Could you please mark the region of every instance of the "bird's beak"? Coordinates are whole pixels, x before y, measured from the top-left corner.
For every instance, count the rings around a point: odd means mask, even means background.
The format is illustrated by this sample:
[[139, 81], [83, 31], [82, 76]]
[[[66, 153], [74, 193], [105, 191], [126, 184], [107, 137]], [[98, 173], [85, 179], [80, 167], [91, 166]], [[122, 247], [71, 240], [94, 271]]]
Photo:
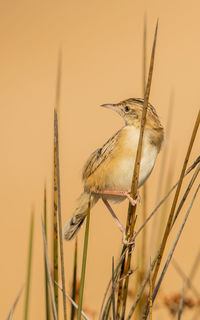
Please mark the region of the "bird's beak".
[[118, 104], [102, 104], [101, 107], [103, 107], [114, 110], [115, 112], [117, 108], [116, 109], [117, 105]]

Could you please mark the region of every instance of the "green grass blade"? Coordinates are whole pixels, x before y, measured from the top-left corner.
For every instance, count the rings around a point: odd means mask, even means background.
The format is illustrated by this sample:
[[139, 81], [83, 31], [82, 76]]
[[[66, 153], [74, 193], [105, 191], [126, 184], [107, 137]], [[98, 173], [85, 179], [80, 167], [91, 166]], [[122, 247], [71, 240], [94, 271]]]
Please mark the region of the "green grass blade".
[[[75, 240], [74, 256], [74, 260], [73, 275], [72, 292], [72, 300], [75, 301], [76, 299], [77, 280], [77, 255], [78, 251], [77, 236]], [[75, 318], [75, 308], [73, 304], [72, 303], [71, 312], [71, 320], [74, 320]]]
[[[65, 292], [65, 296], [70, 302], [74, 307], [74, 308], [78, 310], [78, 306], [74, 300], [66, 293]], [[82, 311], [81, 314], [86, 320], [90, 320], [88, 316]], [[58, 288], [62, 291], [62, 287], [57, 283]]]
[[[45, 258], [45, 254], [44, 256], [44, 260], [45, 276], [45, 297], [46, 315], [46, 320], [50, 320], [50, 312], [49, 301], [48, 284], [48, 280], [47, 267]], [[46, 190], [46, 186], [45, 184], [44, 191], [44, 209], [43, 207], [44, 213], [44, 225], [46, 240], [47, 238], [47, 201]]]
[[77, 319], [80, 320], [81, 320], [81, 315], [83, 299], [84, 288], [85, 278], [86, 265], [87, 257], [88, 241], [89, 235], [89, 231], [90, 213], [90, 207], [91, 197], [89, 198], [88, 209], [88, 213], [86, 223], [85, 235], [84, 242], [83, 254], [82, 263], [82, 267], [80, 285], [79, 299], [78, 308]]
[[53, 318], [54, 320], [58, 320], [56, 305], [54, 290], [53, 283], [51, 275], [50, 265], [48, 255], [47, 243], [46, 239], [44, 226], [43, 219], [42, 220], [42, 233], [43, 237], [44, 251], [46, 262], [47, 269], [48, 281], [50, 290], [51, 304], [52, 304]]
[[28, 319], [29, 303], [30, 293], [31, 275], [32, 265], [33, 247], [33, 243], [34, 225], [34, 214], [32, 211], [30, 223], [29, 240], [28, 256], [27, 273], [26, 282], [25, 295], [24, 314], [24, 320], [26, 320]]

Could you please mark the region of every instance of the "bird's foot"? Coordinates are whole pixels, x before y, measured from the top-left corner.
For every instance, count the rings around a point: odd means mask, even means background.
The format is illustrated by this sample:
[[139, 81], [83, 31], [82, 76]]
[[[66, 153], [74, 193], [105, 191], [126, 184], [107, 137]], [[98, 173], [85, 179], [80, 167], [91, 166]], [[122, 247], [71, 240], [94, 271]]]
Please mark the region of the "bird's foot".
[[133, 236], [130, 242], [129, 240], [128, 242], [126, 234], [125, 229], [124, 229], [122, 241], [125, 246], [131, 246], [132, 248], [132, 250], [135, 246], [135, 238], [136, 232], [134, 232]]
[[141, 199], [138, 191], [137, 190], [136, 199], [133, 199], [131, 195], [131, 191], [112, 190], [98, 190], [93, 193], [101, 194], [114, 195], [124, 196], [128, 199], [132, 206], [135, 206], [138, 202], [141, 203]]

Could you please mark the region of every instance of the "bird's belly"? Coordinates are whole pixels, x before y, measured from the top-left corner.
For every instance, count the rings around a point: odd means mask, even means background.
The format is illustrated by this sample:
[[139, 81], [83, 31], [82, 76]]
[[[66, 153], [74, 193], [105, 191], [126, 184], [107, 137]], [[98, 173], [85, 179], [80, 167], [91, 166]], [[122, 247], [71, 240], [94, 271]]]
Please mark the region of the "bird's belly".
[[[113, 169], [106, 173], [106, 180], [105, 178], [106, 183], [105, 188], [109, 190], [111, 190], [130, 191], [131, 189], [132, 180], [135, 163], [135, 157], [129, 157], [122, 157], [117, 163], [113, 163]], [[157, 154], [157, 149], [151, 145], [151, 147], [145, 146], [143, 151], [143, 155], [141, 161], [140, 167], [139, 182], [138, 187], [140, 187], [146, 180], [149, 176], [154, 166], [156, 160]]]

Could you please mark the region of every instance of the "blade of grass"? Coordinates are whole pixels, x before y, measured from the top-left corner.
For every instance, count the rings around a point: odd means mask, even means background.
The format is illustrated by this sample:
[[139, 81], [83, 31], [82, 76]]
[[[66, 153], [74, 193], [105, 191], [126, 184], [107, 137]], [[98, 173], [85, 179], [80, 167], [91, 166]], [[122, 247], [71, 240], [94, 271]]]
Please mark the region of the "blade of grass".
[[[46, 265], [45, 255], [44, 256], [45, 277], [45, 296], [46, 314], [46, 320], [50, 320], [50, 312], [49, 301], [48, 284], [47, 266]], [[43, 207], [44, 213], [44, 222], [45, 236], [47, 240], [47, 201], [46, 188], [46, 184], [44, 187], [44, 209]]]
[[[139, 288], [142, 282], [146, 268], [146, 259], [147, 239], [147, 231], [145, 228], [141, 239], [141, 248], [138, 252], [138, 265], [140, 265], [141, 266], [139, 272], [137, 272], [136, 277], [136, 288]], [[144, 20], [143, 41], [143, 61], [142, 72], [143, 76], [142, 87], [142, 95], [144, 98], [145, 94], [146, 79], [147, 51], [147, 21], [146, 16], [145, 14]], [[142, 185], [142, 204], [143, 202], [142, 209], [142, 222], [143, 224], [146, 220], [147, 216], [147, 184]], [[139, 314], [141, 313], [143, 303], [142, 298], [137, 309], [138, 313], [135, 318], [139, 318]]]
[[[65, 292], [65, 297], [69, 300], [75, 309], [78, 309], [78, 306], [74, 300], [66, 293]], [[90, 320], [88, 316], [82, 311], [81, 314], [86, 320]], [[62, 287], [57, 283], [56, 284], [61, 291], [62, 291]]]
[[57, 313], [56, 305], [55, 296], [54, 290], [53, 283], [51, 275], [50, 265], [48, 255], [47, 243], [46, 239], [44, 225], [43, 220], [41, 217], [42, 225], [42, 231], [43, 237], [44, 251], [46, 262], [47, 270], [48, 280], [50, 291], [51, 302], [52, 306], [53, 318], [54, 320], [58, 320]]
[[[167, 259], [157, 284], [154, 290], [153, 295], [153, 304], [154, 302], [161, 284], [166, 273], [168, 267], [171, 260], [176, 247], [181, 235], [186, 222], [190, 213], [194, 202], [196, 198], [198, 192], [200, 188], [200, 184], [199, 184], [196, 190], [185, 216], [177, 234], [177, 235]], [[146, 317], [143, 319], [147, 319], [149, 308], [148, 308], [146, 313]]]
[[198, 175], [200, 171], [200, 164], [199, 164], [196, 169], [188, 186], [180, 203], [177, 210], [172, 223], [171, 228], [173, 227], [176, 220], [182, 208], [185, 201], [186, 200], [189, 193]]
[[176, 191], [172, 205], [170, 213], [168, 219], [165, 231], [161, 245], [159, 251], [159, 258], [156, 264], [153, 276], [153, 289], [154, 287], [157, 276], [160, 266], [162, 258], [165, 248], [169, 234], [171, 229], [171, 225], [173, 220], [176, 207], [183, 180], [186, 169], [189, 159], [190, 155], [195, 139], [198, 129], [200, 121], [200, 110], [199, 110], [192, 134], [188, 148], [184, 162], [180, 176], [179, 182]]
[[28, 318], [29, 304], [30, 290], [31, 278], [32, 264], [33, 248], [33, 244], [34, 226], [34, 213], [32, 210], [30, 222], [29, 241], [28, 255], [27, 274], [26, 280], [25, 295], [24, 314], [24, 320], [27, 320]]
[[[140, 134], [137, 151], [133, 176], [132, 182], [131, 193], [134, 200], [137, 194], [139, 177], [140, 164], [142, 151], [142, 146], [145, 124], [146, 120], [146, 116], [148, 105], [151, 86], [153, 71], [155, 53], [158, 25], [157, 21], [155, 32], [153, 45], [150, 63], [148, 79], [144, 99], [144, 103], [141, 123]], [[134, 207], [129, 204], [127, 223], [126, 231], [130, 230], [129, 236], [128, 238], [130, 242], [133, 237], [134, 229], [135, 225], [136, 205]], [[123, 320], [125, 316], [126, 303], [128, 291], [129, 277], [127, 277], [124, 284], [123, 291], [123, 306], [122, 310], [121, 319]], [[132, 249], [130, 245], [128, 252], [127, 261], [125, 265], [125, 273], [129, 272], [131, 260], [132, 254]]]
[[[189, 214], [197, 194], [197, 193], [199, 190], [200, 184], [197, 188], [195, 193], [193, 197], [188, 210], [187, 211], [184, 219], [180, 229], [179, 230], [175, 241], [168, 257], [166, 263], [164, 267], [158, 283], [156, 287], [156, 289], [154, 289], [153, 296], [153, 302], [154, 302], [156, 294], [157, 294], [159, 288], [168, 266], [171, 259], [177, 243], [179, 239], [185, 223]], [[157, 261], [159, 256], [159, 252], [158, 252], [151, 265], [150, 269], [146, 275], [141, 286], [139, 290], [132, 306], [131, 307], [127, 317], [126, 320], [128, 320], [132, 319], [132, 317], [138, 302], [143, 292], [146, 285], [149, 280], [151, 272], [155, 266], [156, 262]], [[149, 310], [149, 306], [148, 306], [145, 313], [144, 319], [146, 319], [148, 315]]]
[[130, 309], [127, 317], [126, 320], [128, 320], [132, 319], [132, 316], [138, 303], [139, 302], [145, 288], [150, 278], [150, 276], [152, 272], [156, 262], [158, 258], [158, 254], [154, 259], [148, 271], [145, 276], [141, 285], [138, 291], [135, 299]]
[[116, 320], [115, 307], [115, 286], [114, 271], [114, 257], [112, 257], [112, 308], [113, 316], [113, 320]]
[[152, 296], [153, 292], [152, 281], [152, 272], [150, 272], [150, 280], [149, 278], [150, 282], [149, 280], [150, 283], [149, 288], [150, 286], [149, 297], [149, 320], [152, 320]]
[[[76, 299], [77, 280], [77, 251], [78, 253], [77, 236], [75, 240], [74, 258], [73, 277], [72, 292], [72, 300], [75, 301]], [[74, 320], [75, 318], [75, 308], [73, 304], [72, 303], [71, 312], [71, 320]]]
[[68, 319], [67, 318], [66, 304], [65, 293], [65, 279], [64, 262], [63, 243], [62, 229], [62, 225], [61, 206], [61, 200], [60, 181], [60, 173], [59, 154], [59, 144], [58, 125], [58, 121], [57, 112], [55, 108], [54, 113], [54, 136], [56, 148], [56, 162], [55, 166], [57, 171], [56, 173], [57, 183], [57, 189], [58, 209], [58, 215], [59, 233], [59, 237], [60, 251], [61, 275], [63, 291], [63, 306], [64, 320]]
[[[168, 151], [169, 141], [171, 126], [173, 110], [174, 99], [173, 98], [173, 94], [171, 94], [169, 103], [167, 121], [165, 137], [165, 144], [161, 159], [160, 172], [158, 182], [157, 192], [156, 199], [156, 204], [160, 200], [160, 196], [163, 188], [164, 176], [166, 172], [166, 164]], [[153, 222], [152, 228], [151, 231], [151, 236], [150, 240], [151, 252], [153, 247], [157, 246], [157, 242], [155, 242], [156, 235], [158, 240], [160, 231], [158, 227], [158, 217], [156, 217]], [[167, 174], [168, 181], [172, 176]], [[173, 164], [174, 162], [174, 157], [173, 159]]]
[[[144, 23], [143, 42], [143, 91], [142, 89], [143, 97], [145, 94], [146, 76], [146, 69], [147, 51], [147, 27], [146, 16], [145, 14]], [[146, 245], [146, 229], [143, 234], [142, 240], [141, 251], [142, 252], [141, 265], [143, 266], [143, 270], [140, 272], [143, 274], [145, 270], [145, 263]], [[145, 183], [143, 186], [143, 212], [142, 210], [143, 218], [142, 216], [143, 222], [146, 220], [147, 210], [147, 187]]]
[[[146, 220], [138, 230], [135, 235], [135, 239], [137, 237], [150, 220], [153, 216], [167, 199], [171, 193], [176, 187], [178, 184], [178, 180], [172, 187], [169, 191], [158, 204], [148, 217]], [[120, 272], [120, 268], [124, 259], [125, 256], [128, 250], [128, 247], [126, 247], [120, 257], [120, 259], [115, 269], [115, 277], [118, 277]], [[104, 304], [112, 281], [112, 277], [109, 281], [107, 286], [105, 292], [102, 302], [101, 309], [100, 307], [99, 320], [103, 319], [102, 318], [102, 313], [104, 308]], [[200, 157], [198, 157], [186, 171], [184, 177], [190, 173], [197, 165], [200, 161]]]
[[[177, 186], [179, 182], [178, 180], [169, 191], [158, 204], [148, 217], [145, 222], [138, 230], [135, 235], [135, 239], [143, 229], [153, 216], [158, 210], [163, 203], [164, 203], [171, 193]], [[200, 161], [200, 157], [198, 157], [193, 163], [186, 171], [184, 175], [184, 177], [190, 173], [196, 166]]]
[[91, 201], [91, 197], [90, 195], [88, 206], [88, 212], [87, 216], [85, 233], [84, 244], [83, 252], [82, 265], [81, 277], [80, 284], [79, 299], [78, 308], [77, 319], [80, 320], [81, 320], [81, 315], [83, 299], [84, 288], [85, 278], [86, 265], [87, 257], [88, 242], [89, 234], [89, 227], [90, 217]]
[[12, 320], [13, 313], [19, 300], [21, 295], [24, 288], [24, 285], [23, 285], [18, 294], [17, 295], [17, 296], [11, 308], [7, 318], [5, 319], [8, 320]]

